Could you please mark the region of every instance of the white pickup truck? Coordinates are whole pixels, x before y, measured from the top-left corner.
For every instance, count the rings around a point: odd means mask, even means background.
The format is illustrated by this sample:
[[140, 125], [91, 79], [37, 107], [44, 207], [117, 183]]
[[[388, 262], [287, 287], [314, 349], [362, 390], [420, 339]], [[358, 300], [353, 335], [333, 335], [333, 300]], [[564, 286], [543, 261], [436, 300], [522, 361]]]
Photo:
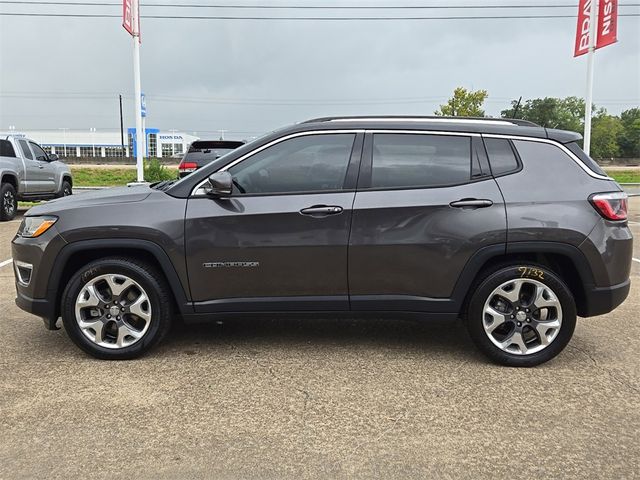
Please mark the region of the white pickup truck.
[[69, 167], [58, 159], [57, 155], [48, 154], [35, 142], [25, 137], [16, 135], [3, 135], [0, 139], [0, 221], [5, 221], [13, 219], [17, 213], [17, 201], [35, 201], [44, 200], [71, 195], [73, 182]]

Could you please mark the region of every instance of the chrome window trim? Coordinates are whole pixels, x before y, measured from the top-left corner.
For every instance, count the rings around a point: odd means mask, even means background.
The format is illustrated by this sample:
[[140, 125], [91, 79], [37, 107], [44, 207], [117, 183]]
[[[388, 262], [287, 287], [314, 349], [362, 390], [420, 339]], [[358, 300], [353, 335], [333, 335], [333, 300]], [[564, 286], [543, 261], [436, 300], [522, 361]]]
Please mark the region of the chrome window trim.
[[606, 180], [613, 180], [611, 177], [597, 173], [592, 170], [573, 153], [566, 146], [552, 140], [542, 138], [511, 135], [493, 134], [482, 134], [483, 137], [490, 138], [498, 138], [514, 140], [527, 141], [550, 144], [561, 149], [565, 153], [583, 170], [590, 176], [597, 179]]
[[481, 137], [481, 133], [469, 132], [441, 131], [423, 130], [410, 130], [388, 129], [366, 129], [366, 133], [370, 133], [377, 134], [375, 133], [392, 134], [407, 134], [430, 135], [455, 136]]

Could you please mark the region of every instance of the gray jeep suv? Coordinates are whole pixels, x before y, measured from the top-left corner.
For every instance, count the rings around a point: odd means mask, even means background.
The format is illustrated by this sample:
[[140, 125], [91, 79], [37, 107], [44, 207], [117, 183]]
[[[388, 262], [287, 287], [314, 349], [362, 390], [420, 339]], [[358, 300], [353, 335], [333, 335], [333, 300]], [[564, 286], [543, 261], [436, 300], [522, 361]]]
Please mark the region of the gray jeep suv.
[[187, 322], [237, 315], [313, 312], [320, 315], [358, 315], [413, 316], [423, 319], [464, 317], [476, 346], [493, 360], [511, 366], [534, 366], [555, 357], [570, 341], [578, 315], [586, 317], [609, 313], [628, 296], [633, 239], [626, 222], [627, 198], [620, 188], [579, 147], [577, 133], [548, 129], [518, 120], [389, 117], [373, 118], [318, 118], [280, 130], [243, 146], [178, 181], [116, 189], [56, 200], [29, 210], [13, 242], [18, 306], [43, 318], [47, 328], [55, 329], [60, 316], [71, 339], [86, 352], [103, 359], [126, 359], [138, 356], [162, 340], [176, 316]]

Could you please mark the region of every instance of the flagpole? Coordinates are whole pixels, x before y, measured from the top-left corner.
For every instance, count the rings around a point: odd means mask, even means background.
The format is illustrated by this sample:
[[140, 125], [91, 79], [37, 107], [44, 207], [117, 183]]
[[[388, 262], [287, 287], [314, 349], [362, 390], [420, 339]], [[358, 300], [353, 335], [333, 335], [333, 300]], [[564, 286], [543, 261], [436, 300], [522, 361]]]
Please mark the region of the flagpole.
[[594, 57], [596, 41], [598, 0], [592, 0], [590, 11], [589, 34], [589, 43], [587, 57], [587, 77], [585, 105], [584, 138], [583, 150], [588, 156], [590, 153], [591, 133], [591, 129], [593, 94], [594, 68]]
[[144, 178], [143, 157], [145, 144], [144, 137], [142, 116], [141, 95], [140, 60], [140, 34], [139, 11], [139, 0], [132, 0], [132, 9], [133, 13], [132, 20], [133, 36], [132, 34], [133, 44], [134, 82], [135, 123], [136, 125], [136, 156], [137, 178], [137, 182], [143, 182]]

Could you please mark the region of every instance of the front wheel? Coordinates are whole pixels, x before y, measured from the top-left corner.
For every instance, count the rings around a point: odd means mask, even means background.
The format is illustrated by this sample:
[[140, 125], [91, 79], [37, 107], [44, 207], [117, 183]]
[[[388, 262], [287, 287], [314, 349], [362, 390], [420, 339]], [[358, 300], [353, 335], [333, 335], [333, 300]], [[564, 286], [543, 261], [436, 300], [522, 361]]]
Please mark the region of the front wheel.
[[15, 187], [9, 183], [3, 183], [0, 188], [0, 221], [9, 221], [15, 218], [17, 211], [17, 197]]
[[100, 359], [130, 359], [140, 356], [154, 346], [167, 334], [171, 324], [171, 305], [169, 301], [170, 295], [163, 276], [152, 266], [131, 258], [106, 258], [88, 264], [73, 275], [64, 291], [61, 304], [63, 323], [66, 331], [75, 344], [88, 353]]
[[72, 187], [69, 181], [66, 180], [62, 182], [62, 187], [59, 192], [57, 196], [59, 198], [68, 196], [72, 195]]
[[545, 362], [557, 356], [569, 342], [574, 332], [576, 321], [576, 309], [574, 300], [571, 292], [561, 279], [545, 267], [528, 264], [519, 264], [500, 269], [483, 280], [471, 298], [467, 314], [468, 329], [471, 337], [480, 350], [497, 363], [508, 366], [531, 367]]

